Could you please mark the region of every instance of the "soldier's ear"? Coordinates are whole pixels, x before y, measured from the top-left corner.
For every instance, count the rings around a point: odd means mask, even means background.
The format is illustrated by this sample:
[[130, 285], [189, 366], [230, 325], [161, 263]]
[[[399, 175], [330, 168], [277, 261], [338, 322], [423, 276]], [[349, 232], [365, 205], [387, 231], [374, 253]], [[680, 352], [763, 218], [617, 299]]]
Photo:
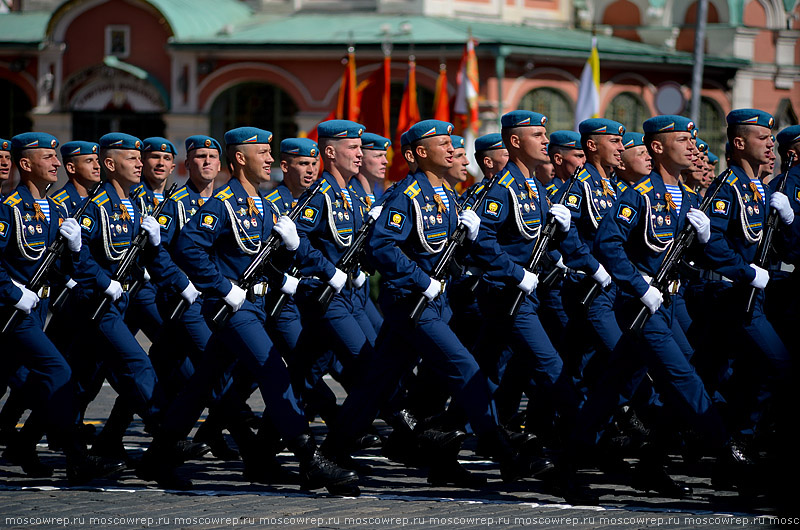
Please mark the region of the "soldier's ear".
[[484, 156], [483, 160], [483, 164], [484, 168], [489, 169], [494, 169], [494, 161], [491, 157], [487, 156]]
[[20, 169], [24, 171], [29, 172], [31, 171], [31, 163], [29, 158], [27, 157], [23, 157], [19, 159], [18, 165]]
[[288, 164], [286, 160], [282, 158], [279, 165], [282, 172], [285, 173], [286, 173], [288, 168]]
[[740, 136], [736, 136], [733, 140], [732, 144], [733, 145], [731, 146], [737, 150], [744, 150], [745, 146], [745, 140], [744, 138]]
[[519, 149], [521, 144], [519, 135], [513, 133], [509, 135], [509, 144], [513, 147]]
[[67, 161], [64, 165], [65, 171], [70, 174], [72, 174], [76, 173], [76, 170], [74, 162], [70, 160], [71, 161]]
[[560, 166], [562, 165], [564, 160], [562, 154], [557, 152], [553, 154], [552, 161], [554, 166]]
[[324, 147], [324, 153], [326, 158], [331, 160], [335, 159], [336, 151], [335, 146], [331, 144], [329, 144]]
[[115, 171], [115, 162], [113, 158], [114, 157], [108, 156], [102, 160], [102, 166], [108, 171]]
[[596, 152], [598, 148], [596, 139], [592, 137], [590, 137], [586, 139], [586, 141], [585, 146], [588, 151]]
[[414, 156], [416, 158], [427, 158], [427, 151], [426, 147], [422, 144], [420, 144], [415, 146], [413, 150]]
[[661, 154], [664, 152], [664, 147], [661, 141], [659, 140], [655, 140], [655, 139], [651, 141], [650, 148], [650, 152], [654, 153]]

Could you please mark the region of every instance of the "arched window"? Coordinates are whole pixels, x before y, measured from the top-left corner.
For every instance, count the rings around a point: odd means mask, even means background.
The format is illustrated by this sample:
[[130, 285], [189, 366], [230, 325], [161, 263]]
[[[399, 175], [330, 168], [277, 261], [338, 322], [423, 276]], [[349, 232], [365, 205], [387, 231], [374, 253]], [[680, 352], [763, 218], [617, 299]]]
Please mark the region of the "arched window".
[[22, 89], [10, 81], [0, 79], [0, 115], [5, 116], [0, 122], [0, 137], [8, 139], [15, 135], [32, 130], [32, 123], [29, 116], [32, 106], [30, 100]]
[[650, 113], [647, 107], [640, 97], [630, 92], [622, 92], [613, 98], [606, 110], [605, 117], [621, 123], [630, 131], [641, 131], [642, 123], [650, 117]]
[[706, 141], [712, 153], [719, 157], [724, 165], [724, 149], [727, 138], [727, 126], [724, 114], [719, 104], [714, 100], [705, 96], [701, 97], [699, 125], [698, 123], [699, 137]]
[[548, 120], [547, 127], [548, 131], [565, 130], [572, 130], [574, 125], [574, 110], [571, 102], [564, 93], [558, 90], [550, 88], [537, 88], [527, 93], [520, 101], [518, 109], [534, 111], [547, 116]]
[[265, 83], [249, 82], [231, 87], [218, 96], [212, 105], [210, 114], [211, 136], [221, 141], [226, 131], [236, 127], [249, 126], [265, 129], [273, 132], [272, 151], [276, 151], [282, 139], [297, 136], [297, 128], [295, 118], [298, 108], [293, 99], [279, 87]]

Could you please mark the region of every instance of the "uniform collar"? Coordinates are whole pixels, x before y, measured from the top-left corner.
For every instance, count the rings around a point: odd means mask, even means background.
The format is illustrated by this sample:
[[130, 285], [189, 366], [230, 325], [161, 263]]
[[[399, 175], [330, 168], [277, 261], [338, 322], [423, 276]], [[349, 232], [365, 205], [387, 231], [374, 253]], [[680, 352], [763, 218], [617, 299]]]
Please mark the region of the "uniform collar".
[[353, 189], [358, 196], [362, 198], [368, 195], [356, 175], [350, 179], [349, 183], [349, 187]]
[[[19, 195], [22, 203], [26, 209], [33, 209], [35, 200], [32, 195], [29, 188], [21, 182], [15, 190]], [[57, 203], [48, 197], [44, 197], [48, 200], [48, 204], [52, 205]]]
[[[238, 179], [231, 179], [228, 184], [235, 197], [237, 198], [237, 204], [239, 198], [245, 199], [243, 201], [244, 203], [249, 195], [244, 189], [242, 185]], [[264, 201], [264, 197], [260, 189], [256, 188], [257, 196], [263, 199]]]

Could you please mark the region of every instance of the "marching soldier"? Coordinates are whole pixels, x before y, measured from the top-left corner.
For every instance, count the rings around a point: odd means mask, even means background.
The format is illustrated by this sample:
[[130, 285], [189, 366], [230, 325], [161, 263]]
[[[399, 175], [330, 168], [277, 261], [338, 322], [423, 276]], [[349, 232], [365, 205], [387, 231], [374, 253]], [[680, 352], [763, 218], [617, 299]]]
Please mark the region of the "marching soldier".
[[623, 145], [625, 149], [622, 154], [621, 166], [616, 169], [615, 173], [619, 179], [629, 186], [633, 186], [640, 180], [651, 173], [652, 169], [652, 158], [647, 148], [644, 144], [644, 134], [636, 132], [626, 132], [623, 136]]
[[54, 470], [40, 462], [36, 454], [36, 446], [45, 428], [63, 449], [67, 459], [67, 478], [71, 484], [78, 484], [119, 471], [124, 467], [124, 463], [87, 456], [86, 448], [81, 441], [75, 420], [77, 408], [70, 367], [44, 332], [50, 286], [46, 285], [35, 293], [26, 287], [51, 243], [60, 235], [66, 240], [66, 251], [61, 257], [61, 267], [68, 272], [85, 259], [86, 253], [82, 246], [79, 226], [58, 203], [46, 197], [46, 189], [57, 180], [57, 172], [61, 164], [57, 156], [58, 139], [48, 134], [32, 132], [18, 135], [11, 139], [13, 158], [20, 175], [20, 185], [0, 204], [0, 304], [6, 317], [19, 310], [25, 316], [4, 337], [12, 357], [5, 357], [2, 374], [13, 373], [19, 364], [25, 365], [30, 372], [22, 388], [32, 401], [33, 411], [26, 425], [12, 440], [4, 454], [7, 459], [20, 466], [31, 476], [50, 476]]
[[[355, 473], [339, 469], [320, 454], [293, 392], [286, 367], [264, 328], [265, 317], [264, 304], [268, 281], [278, 288], [286, 286], [289, 278], [277, 270], [288, 266], [300, 242], [294, 224], [287, 216], [278, 216], [258, 188], [270, 178], [272, 132], [251, 127], [241, 127], [225, 133], [227, 156], [233, 170], [232, 179], [188, 221], [178, 236], [176, 257], [180, 266], [204, 295], [204, 313], [210, 319], [221, 304], [227, 304], [234, 314], [212, 335], [202, 361], [182, 393], [170, 405], [162, 428], [144, 457], [139, 475], [158, 481], [162, 486], [183, 489], [191, 488], [191, 482], [175, 475], [175, 467], [182, 462], [176, 455], [176, 445], [186, 437], [203, 410], [216, 381], [235, 360], [245, 367], [257, 383], [272, 420], [289, 447], [299, 459], [302, 485], [310, 489], [325, 487], [332, 491], [351, 490], [357, 479]], [[235, 284], [274, 230], [284, 243], [270, 260], [276, 267], [266, 267], [259, 273], [261, 281], [247, 291]]]
[[4, 198], [4, 192], [3, 188], [10, 178], [10, 173], [12, 168], [11, 145], [10, 141], [0, 138], [0, 199]]

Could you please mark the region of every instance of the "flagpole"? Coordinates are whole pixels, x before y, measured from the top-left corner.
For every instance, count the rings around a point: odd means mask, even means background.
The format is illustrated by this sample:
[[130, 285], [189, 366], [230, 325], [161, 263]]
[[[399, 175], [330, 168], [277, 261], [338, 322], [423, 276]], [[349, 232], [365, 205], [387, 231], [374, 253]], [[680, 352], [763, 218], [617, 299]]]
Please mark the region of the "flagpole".
[[692, 76], [692, 86], [691, 90], [692, 96], [690, 107], [690, 116], [697, 127], [699, 125], [700, 111], [700, 105], [704, 65], [704, 58], [705, 52], [704, 48], [708, 7], [708, 0], [699, 0], [697, 6], [697, 16], [694, 49], [694, 62]]

